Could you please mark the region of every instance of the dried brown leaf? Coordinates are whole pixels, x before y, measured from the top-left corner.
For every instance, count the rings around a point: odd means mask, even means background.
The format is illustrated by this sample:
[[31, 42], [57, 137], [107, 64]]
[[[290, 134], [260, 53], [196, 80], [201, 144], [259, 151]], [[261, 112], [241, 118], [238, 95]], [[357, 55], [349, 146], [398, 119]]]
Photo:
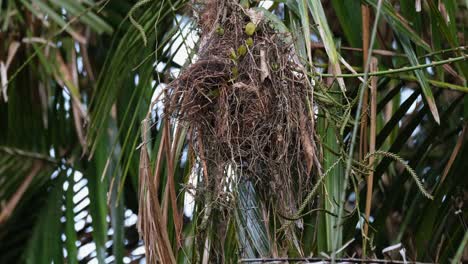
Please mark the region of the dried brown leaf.
[[4, 223], [10, 216], [26, 191], [31, 183], [33, 179], [41, 169], [42, 169], [43, 165], [42, 161], [36, 160], [33, 163], [29, 173], [25, 178], [19, 187], [6, 204], [2, 209], [1, 207], [0, 218], [0, 225]]

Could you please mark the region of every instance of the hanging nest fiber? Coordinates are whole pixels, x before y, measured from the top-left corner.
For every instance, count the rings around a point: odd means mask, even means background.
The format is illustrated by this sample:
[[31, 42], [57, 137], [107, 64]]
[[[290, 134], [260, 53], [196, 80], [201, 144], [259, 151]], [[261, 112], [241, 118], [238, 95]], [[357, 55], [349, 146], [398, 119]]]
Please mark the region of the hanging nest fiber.
[[275, 202], [281, 210], [292, 211], [299, 204], [304, 192], [312, 186], [312, 177], [319, 169], [314, 133], [312, 89], [296, 56], [290, 34], [281, 32], [264, 10], [251, 8], [247, 9], [233, 1], [208, 1], [203, 6], [199, 18], [201, 37], [196, 62], [190, 65], [167, 87], [165, 103], [165, 114], [187, 127], [190, 144], [200, 161], [205, 178], [203, 185], [208, 191], [218, 195], [226, 190], [226, 179], [231, 171], [235, 171], [237, 181], [246, 180], [251, 181], [262, 197]]

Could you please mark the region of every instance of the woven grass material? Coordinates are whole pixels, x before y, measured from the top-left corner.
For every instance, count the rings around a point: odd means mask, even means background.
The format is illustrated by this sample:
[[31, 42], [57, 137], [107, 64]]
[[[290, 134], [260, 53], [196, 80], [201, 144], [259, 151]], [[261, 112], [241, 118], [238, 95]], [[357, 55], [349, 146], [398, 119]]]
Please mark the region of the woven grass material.
[[[255, 183], [256, 189], [266, 198], [273, 198], [283, 210], [293, 209], [300, 202], [303, 192], [311, 187], [311, 176], [319, 167], [312, 114], [312, 90], [295, 59], [293, 44], [285, 41], [289, 37], [274, 30], [260, 12], [245, 9], [238, 5], [229, 1], [210, 1], [205, 5], [200, 17], [201, 41], [197, 61], [185, 69], [178, 78], [168, 86], [165, 108], [165, 114], [177, 119], [183, 125], [188, 126], [190, 143], [201, 161], [208, 184], [204, 185], [217, 196], [223, 190], [228, 166], [235, 169], [239, 179], [248, 179]], [[252, 35], [252, 25], [255, 29]]]

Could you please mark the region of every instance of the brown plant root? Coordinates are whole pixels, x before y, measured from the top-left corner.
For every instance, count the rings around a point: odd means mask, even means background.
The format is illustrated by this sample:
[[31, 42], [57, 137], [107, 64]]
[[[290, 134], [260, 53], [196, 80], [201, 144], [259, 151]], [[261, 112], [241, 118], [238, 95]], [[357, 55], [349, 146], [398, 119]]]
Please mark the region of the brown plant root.
[[285, 213], [290, 213], [301, 201], [304, 192], [312, 186], [311, 176], [317, 171], [318, 166], [312, 119], [312, 91], [299, 67], [294, 61], [294, 49], [292, 43], [286, 43], [284, 35], [275, 31], [264, 17], [256, 26], [255, 32], [250, 37], [246, 32], [245, 26], [251, 21], [247, 11], [231, 1], [208, 1], [200, 17], [201, 39], [197, 61], [184, 70], [179, 77], [168, 86], [164, 112], [188, 127], [190, 142], [207, 173], [209, 182], [204, 185], [217, 196], [224, 188], [228, 174], [228, 167], [236, 171], [236, 180], [249, 180], [253, 182], [258, 192], [267, 200], [273, 199]]

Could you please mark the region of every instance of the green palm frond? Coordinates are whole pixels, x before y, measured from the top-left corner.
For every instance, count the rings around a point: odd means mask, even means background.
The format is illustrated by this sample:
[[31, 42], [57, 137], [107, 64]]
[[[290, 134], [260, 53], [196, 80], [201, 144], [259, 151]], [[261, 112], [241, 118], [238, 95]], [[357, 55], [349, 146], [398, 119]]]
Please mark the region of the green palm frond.
[[[347, 258], [402, 259], [400, 248], [408, 261], [455, 263], [467, 261], [467, 182], [463, 177], [467, 168], [468, 103], [466, 46], [467, 2], [460, 0], [394, 1], [382, 0], [278, 1], [168, 0], [148, 1], [2, 0], [0, 6], [0, 263], [225, 263], [311, 257], [328, 261]], [[242, 58], [253, 58], [252, 72], [268, 68], [262, 82], [273, 83], [271, 76], [283, 72], [271, 57], [255, 53], [263, 25], [271, 29], [271, 38], [282, 38], [280, 45], [289, 45], [292, 76], [307, 75], [304, 97], [307, 119], [316, 135], [297, 141], [296, 156], [309, 158], [306, 143], [316, 146], [315, 166], [306, 183], [302, 181], [299, 167], [310, 162], [302, 159], [290, 165], [290, 182], [272, 182], [290, 192], [279, 201], [262, 179], [244, 176], [243, 165], [257, 162], [232, 159], [220, 169], [208, 158], [210, 153], [218, 153], [215, 145], [193, 146], [199, 131], [180, 116], [166, 111], [175, 81], [200, 60], [201, 52], [214, 43], [212, 39], [234, 35], [234, 39], [222, 43], [221, 50], [243, 40], [246, 48], [232, 47], [235, 56], [212, 54], [201, 56], [236, 64], [225, 71], [243, 73], [238, 67]], [[360, 10], [370, 10], [370, 21], [377, 20], [374, 37], [363, 39], [368, 33]], [[234, 26], [221, 28], [229, 17], [226, 6], [233, 6], [241, 19]], [[371, 43], [369, 60], [378, 61], [372, 69], [362, 60], [367, 57], [364, 43]], [[238, 75], [225, 84], [233, 89], [256, 89], [238, 84]], [[363, 94], [371, 87], [376, 91], [376, 104]], [[220, 99], [219, 90], [206, 95], [207, 102]], [[370, 137], [375, 137], [375, 151], [370, 154], [367, 148]], [[365, 192], [371, 170], [374, 177], [369, 196]], [[290, 105], [291, 116], [304, 111], [297, 105]], [[256, 28], [246, 36], [245, 25], [250, 23]], [[250, 101], [261, 104], [261, 90]], [[222, 179], [216, 187], [210, 186], [213, 176]], [[210, 109], [212, 116], [221, 113], [220, 109]], [[370, 115], [371, 106], [376, 108], [376, 117]], [[242, 29], [237, 35], [232, 32], [240, 25]], [[247, 111], [244, 105], [235, 111]], [[287, 200], [295, 200], [284, 208]], [[274, 175], [263, 175], [266, 180]]]

